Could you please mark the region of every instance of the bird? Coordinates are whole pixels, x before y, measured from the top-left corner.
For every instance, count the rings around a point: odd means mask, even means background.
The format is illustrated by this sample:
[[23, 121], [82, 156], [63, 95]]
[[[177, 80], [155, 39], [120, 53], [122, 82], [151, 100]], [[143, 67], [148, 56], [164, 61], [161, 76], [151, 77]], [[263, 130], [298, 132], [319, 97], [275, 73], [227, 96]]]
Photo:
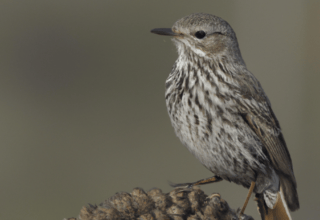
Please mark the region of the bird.
[[151, 29], [152, 33], [171, 37], [177, 49], [178, 56], [165, 83], [165, 97], [167, 109], [174, 130], [183, 145], [215, 176], [192, 183], [172, 184], [176, 186], [188, 186], [199, 185], [226, 180], [241, 185], [250, 190], [239, 215], [244, 213], [247, 204], [252, 192], [254, 193], [262, 219], [292, 219], [289, 211], [295, 211], [300, 207], [292, 161], [278, 121], [272, 109], [271, 104], [259, 81], [247, 68], [241, 54], [236, 34], [228, 22], [217, 16], [204, 13], [195, 13], [180, 19], [173, 24], [172, 28], [161, 28]]

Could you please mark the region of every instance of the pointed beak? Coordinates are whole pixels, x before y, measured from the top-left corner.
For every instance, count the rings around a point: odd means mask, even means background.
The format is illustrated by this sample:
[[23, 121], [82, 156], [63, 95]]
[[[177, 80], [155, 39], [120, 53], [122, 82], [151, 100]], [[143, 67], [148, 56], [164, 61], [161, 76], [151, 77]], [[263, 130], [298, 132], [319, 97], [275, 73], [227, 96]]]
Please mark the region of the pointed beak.
[[171, 28], [155, 28], [157, 29], [152, 29], [151, 32], [152, 33], [160, 35], [171, 36], [178, 36], [181, 34], [178, 34], [174, 32], [173, 32]]

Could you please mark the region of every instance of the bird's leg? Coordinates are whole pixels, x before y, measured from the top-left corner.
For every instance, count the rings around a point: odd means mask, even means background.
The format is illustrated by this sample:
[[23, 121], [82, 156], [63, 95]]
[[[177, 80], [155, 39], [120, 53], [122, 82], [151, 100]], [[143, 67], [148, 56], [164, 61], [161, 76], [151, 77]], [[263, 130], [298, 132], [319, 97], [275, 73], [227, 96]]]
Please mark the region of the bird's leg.
[[171, 183], [169, 184], [173, 187], [181, 187], [185, 186], [189, 188], [190, 188], [197, 185], [202, 185], [211, 183], [218, 182], [222, 180], [222, 178], [217, 176], [214, 176], [209, 178], [203, 179], [202, 179], [198, 181], [191, 183], [181, 183], [175, 184], [176, 183]]
[[255, 186], [255, 182], [251, 182], [251, 187], [250, 185], [249, 191], [247, 195], [246, 199], [242, 208], [239, 214], [240, 217], [243, 213], [244, 215], [244, 212], [246, 208], [247, 205], [252, 193]]

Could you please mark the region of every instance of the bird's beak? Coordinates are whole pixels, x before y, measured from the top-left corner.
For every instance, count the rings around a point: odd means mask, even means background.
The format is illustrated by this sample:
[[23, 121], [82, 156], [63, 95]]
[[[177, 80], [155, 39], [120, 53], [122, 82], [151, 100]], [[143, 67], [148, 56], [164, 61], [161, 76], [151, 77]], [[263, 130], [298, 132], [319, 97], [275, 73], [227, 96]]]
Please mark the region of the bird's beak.
[[151, 33], [159, 34], [159, 35], [174, 36], [178, 36], [181, 34], [178, 34], [174, 32], [173, 32], [171, 28], [155, 28], [157, 29], [153, 29], [152, 28]]

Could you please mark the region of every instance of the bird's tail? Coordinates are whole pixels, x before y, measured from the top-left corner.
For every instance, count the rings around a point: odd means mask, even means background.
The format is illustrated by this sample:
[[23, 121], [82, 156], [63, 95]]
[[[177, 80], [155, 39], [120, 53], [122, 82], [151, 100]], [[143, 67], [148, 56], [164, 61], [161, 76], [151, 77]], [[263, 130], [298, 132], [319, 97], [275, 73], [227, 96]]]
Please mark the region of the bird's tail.
[[256, 194], [256, 200], [258, 204], [258, 210], [261, 216], [261, 220], [292, 220], [290, 213], [285, 200], [283, 192], [281, 186], [277, 196], [277, 200], [273, 208], [273, 209], [268, 208], [268, 207], [265, 202], [263, 194]]

